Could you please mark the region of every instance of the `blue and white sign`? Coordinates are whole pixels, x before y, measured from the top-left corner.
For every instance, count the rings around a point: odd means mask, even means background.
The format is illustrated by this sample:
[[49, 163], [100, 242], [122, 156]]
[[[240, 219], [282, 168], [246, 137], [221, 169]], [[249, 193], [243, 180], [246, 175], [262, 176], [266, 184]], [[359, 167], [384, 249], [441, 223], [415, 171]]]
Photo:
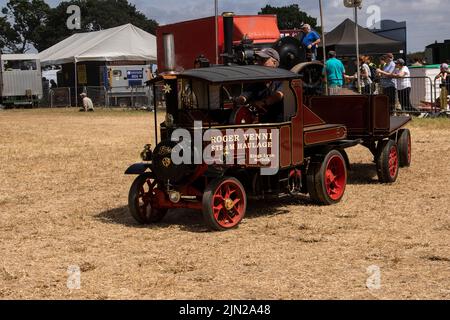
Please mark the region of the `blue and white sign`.
[[127, 73], [127, 78], [130, 80], [139, 80], [143, 79], [144, 74], [143, 70], [128, 70]]

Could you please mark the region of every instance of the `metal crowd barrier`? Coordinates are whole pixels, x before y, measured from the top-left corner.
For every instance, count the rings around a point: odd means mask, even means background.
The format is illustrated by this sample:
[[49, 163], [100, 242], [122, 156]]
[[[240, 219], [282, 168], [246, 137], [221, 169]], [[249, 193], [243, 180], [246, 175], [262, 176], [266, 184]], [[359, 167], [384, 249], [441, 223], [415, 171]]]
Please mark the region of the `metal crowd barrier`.
[[71, 88], [54, 88], [49, 91], [50, 102], [50, 106], [51, 108], [60, 107], [70, 107], [72, 102], [71, 92]]
[[92, 87], [94, 86], [89, 86], [84, 88], [83, 92], [87, 94], [87, 95], [93, 102], [94, 106], [99, 107], [107, 107], [107, 91], [105, 87], [104, 86]]
[[[440, 91], [439, 86], [429, 77], [407, 77], [399, 79], [394, 79], [397, 86], [387, 87], [385, 80], [392, 80], [392, 78], [382, 78], [376, 79], [369, 85], [363, 85], [360, 94], [355, 81], [351, 81], [345, 80], [342, 86], [327, 85], [328, 95], [356, 95], [358, 94], [373, 95], [385, 94], [392, 97], [393, 103], [391, 107], [392, 111], [399, 114], [404, 113], [419, 115], [425, 113], [431, 113], [436, 112], [436, 100], [440, 95]], [[398, 84], [396, 80], [402, 80], [410, 80], [411, 87], [403, 90], [398, 90]], [[325, 86], [323, 83], [320, 88], [316, 87], [315, 89], [307, 88], [309, 92], [312, 92], [318, 95], [325, 94]]]
[[[392, 111], [396, 113], [404, 113], [420, 115], [432, 115], [439, 114], [443, 112], [450, 114], [450, 105], [448, 97], [450, 93], [450, 84], [444, 87], [439, 79], [434, 80], [429, 77], [409, 77], [404, 79], [409, 79], [411, 83], [411, 88], [406, 91], [400, 91], [396, 89], [392, 91], [383, 87], [383, 79], [375, 80], [371, 85], [365, 86], [361, 89], [361, 94], [371, 95], [386, 94], [395, 94], [395, 103], [392, 107]], [[78, 88], [78, 94], [85, 92], [92, 99], [95, 106], [108, 107], [116, 107], [152, 110], [154, 109], [154, 101], [158, 102], [158, 108], [164, 107], [165, 103], [165, 97], [162, 85], [157, 85], [154, 93], [152, 87], [143, 86], [129, 87], [119, 87], [107, 88], [100, 86], [96, 87], [88, 86]], [[356, 81], [348, 81], [346, 80], [342, 86], [327, 86], [323, 83], [309, 84], [305, 83], [304, 93], [309, 96], [326, 94], [331, 95], [355, 95], [360, 94], [357, 88]], [[75, 92], [74, 88], [53, 88], [49, 92], [50, 107], [68, 107], [75, 103]], [[78, 104], [81, 105], [81, 98], [78, 96]]]
[[122, 86], [124, 87], [112, 87], [107, 90], [107, 107], [117, 107], [128, 108], [141, 109], [152, 110], [154, 106], [153, 105], [153, 93], [151, 87], [143, 86], [138, 86], [128, 87]]
[[435, 113], [442, 113], [440, 112], [450, 113], [450, 82], [444, 83], [443, 83], [441, 79], [435, 79], [434, 84], [435, 95], [436, 101], [435, 99], [434, 109]]

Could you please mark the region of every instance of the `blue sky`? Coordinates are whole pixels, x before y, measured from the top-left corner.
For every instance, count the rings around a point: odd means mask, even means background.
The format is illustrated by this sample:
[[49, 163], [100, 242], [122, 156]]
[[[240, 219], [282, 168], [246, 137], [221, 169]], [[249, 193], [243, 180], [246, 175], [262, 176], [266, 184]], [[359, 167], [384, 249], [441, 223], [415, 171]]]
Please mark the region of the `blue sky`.
[[[445, 39], [450, 39], [450, 0], [363, 0], [363, 8], [360, 12], [360, 24], [364, 26], [370, 17], [366, 12], [369, 7], [375, 5], [379, 7], [382, 19], [390, 19], [400, 21], [407, 21], [408, 29], [408, 51], [415, 51], [424, 50], [425, 46], [432, 43], [436, 40], [441, 42]], [[214, 15], [214, 0], [130, 0], [141, 11], [151, 18], [163, 24]], [[219, 0], [219, 6], [220, 12], [227, 11], [233, 11], [237, 14], [255, 14], [267, 4], [279, 6], [296, 3], [309, 14], [315, 17], [319, 17], [319, 9], [318, 0], [243, 0]], [[330, 31], [346, 18], [352, 18], [353, 14], [351, 9], [343, 7], [343, 0], [323, 0], [324, 6], [326, 32]], [[56, 0], [47, 0], [49, 4], [53, 6], [60, 2]], [[7, 0], [0, 0], [0, 6], [4, 6]]]

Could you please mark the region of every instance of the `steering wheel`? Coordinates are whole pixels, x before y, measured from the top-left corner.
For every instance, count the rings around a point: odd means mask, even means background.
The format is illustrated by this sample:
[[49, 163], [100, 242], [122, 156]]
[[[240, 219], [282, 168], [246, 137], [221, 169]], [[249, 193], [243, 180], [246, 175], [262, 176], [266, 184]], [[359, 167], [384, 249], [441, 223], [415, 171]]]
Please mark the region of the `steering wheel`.
[[264, 114], [268, 112], [267, 110], [254, 104], [237, 105], [235, 102], [235, 107], [230, 117], [229, 123], [237, 125], [242, 124], [251, 124], [259, 122], [259, 116]]
[[230, 117], [229, 123], [233, 125], [248, 124], [252, 124], [256, 122], [257, 120], [257, 116], [250, 105], [245, 105], [243, 106], [239, 106], [235, 108], [234, 109]]

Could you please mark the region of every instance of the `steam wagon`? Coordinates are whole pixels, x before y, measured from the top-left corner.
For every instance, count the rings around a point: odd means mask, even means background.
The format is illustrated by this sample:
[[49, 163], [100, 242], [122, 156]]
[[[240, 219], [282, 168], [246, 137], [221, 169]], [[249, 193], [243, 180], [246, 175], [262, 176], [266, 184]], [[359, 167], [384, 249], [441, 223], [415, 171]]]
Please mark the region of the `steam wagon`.
[[[286, 70], [255, 66], [220, 66], [188, 70], [178, 74], [164, 74], [150, 82], [152, 86], [161, 85], [165, 88], [167, 108], [165, 120], [154, 134], [159, 142], [153, 150], [149, 145], [142, 153], [143, 162], [130, 167], [125, 174], [138, 175], [130, 190], [129, 205], [131, 213], [138, 222], [145, 224], [160, 221], [169, 209], [193, 209], [202, 212], [205, 221], [212, 230], [225, 230], [236, 227], [244, 218], [249, 199], [266, 199], [287, 195], [308, 194], [315, 203], [322, 205], [331, 205], [340, 202], [345, 193], [349, 163], [345, 149], [361, 144], [367, 146], [374, 154], [380, 181], [388, 183], [396, 182], [400, 166], [408, 166], [411, 160], [411, 145], [409, 131], [401, 128], [410, 121], [410, 117], [390, 117], [387, 96], [304, 97], [303, 83], [298, 74]], [[271, 122], [261, 121], [259, 111], [251, 105], [239, 106], [235, 102], [246, 86], [258, 83], [266, 84], [275, 81], [281, 81], [284, 95], [281, 121]], [[157, 115], [155, 111], [155, 128], [158, 128]], [[182, 162], [174, 161], [177, 157], [186, 160]]]
[[[155, 137], [156, 147], [147, 145], [142, 153], [143, 162], [135, 164], [127, 169], [126, 174], [137, 176], [129, 191], [129, 206], [131, 214], [139, 223], [148, 224], [159, 222], [170, 209], [191, 209], [201, 212], [207, 225], [213, 230], [221, 231], [235, 228], [243, 220], [250, 199], [260, 200], [305, 194], [319, 205], [332, 205], [341, 201], [345, 193], [350, 162], [345, 150], [358, 145], [366, 146], [373, 154], [380, 183], [395, 183], [400, 169], [411, 164], [411, 134], [404, 127], [412, 118], [391, 116], [388, 97], [383, 95], [356, 95], [322, 96], [322, 63], [306, 61], [299, 40], [290, 37], [280, 38], [275, 16], [251, 17], [247, 16], [235, 18], [232, 14], [225, 14], [218, 21], [218, 30], [224, 34], [218, 37], [218, 43], [211, 45], [214, 40], [214, 21], [209, 18], [161, 27], [158, 31], [158, 70], [165, 70], [158, 77], [148, 82], [149, 87], [164, 87], [165, 121], [159, 125], [157, 108], [154, 113]], [[267, 110], [262, 110], [253, 100], [241, 106], [238, 98], [251, 86], [267, 87], [275, 82], [279, 83], [283, 96], [277, 117], [266, 117]], [[271, 68], [254, 65], [257, 51], [269, 47], [277, 50], [281, 59], [281, 68]], [[193, 37], [206, 40], [188, 44], [183, 42], [192, 37], [185, 37], [186, 32], [192, 32]], [[219, 65], [211, 65], [216, 48], [221, 52]], [[192, 69], [195, 58], [204, 53], [200, 61], [197, 69]]]

